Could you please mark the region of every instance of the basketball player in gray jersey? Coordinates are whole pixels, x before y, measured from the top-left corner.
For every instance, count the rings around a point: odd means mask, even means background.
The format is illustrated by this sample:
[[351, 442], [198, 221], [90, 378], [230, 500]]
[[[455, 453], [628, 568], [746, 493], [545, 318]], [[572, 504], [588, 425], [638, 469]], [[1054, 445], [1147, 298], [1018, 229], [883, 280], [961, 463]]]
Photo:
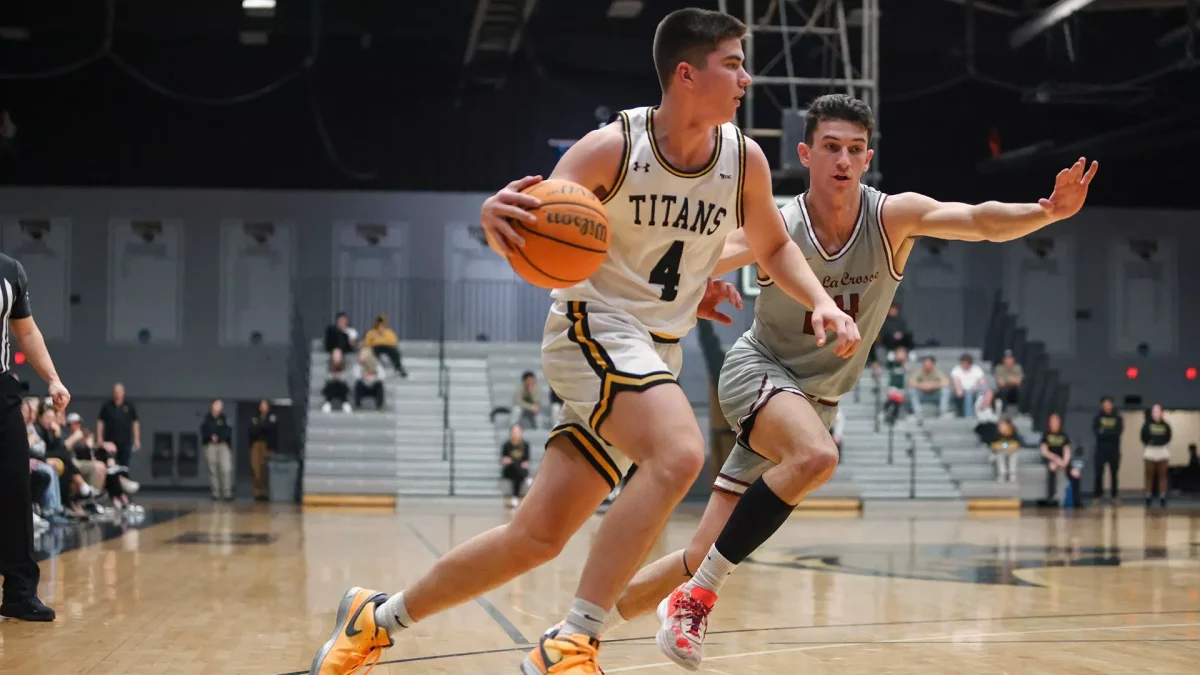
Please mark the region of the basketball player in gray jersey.
[[[829, 479], [837, 466], [837, 449], [828, 431], [836, 415], [839, 398], [851, 389], [862, 372], [870, 350], [861, 350], [845, 360], [817, 348], [812, 315], [777, 289], [769, 277], [760, 276], [754, 323], [727, 354], [717, 387], [723, 412], [737, 435], [737, 444], [716, 480], [712, 497], [690, 545], [641, 569], [606, 621], [606, 629], [657, 608], [662, 625], [657, 637], [662, 652], [687, 670], [699, 669], [708, 616], [726, 577], [784, 523], [800, 500]], [[914, 238], [922, 236], [963, 241], [1009, 241], [1079, 212], [1098, 166], [1083, 159], [1059, 173], [1051, 197], [1027, 204], [984, 203], [977, 205], [942, 203], [915, 192], [890, 196], [859, 183], [874, 154], [869, 148], [874, 116], [866, 103], [841, 94], [818, 97], [806, 114], [806, 139], [798, 148], [799, 157], [810, 172], [810, 190], [782, 208], [790, 234], [838, 307], [855, 319], [863, 336], [877, 335], [897, 290]], [[740, 230], [730, 234], [714, 275], [720, 275], [754, 262]]]

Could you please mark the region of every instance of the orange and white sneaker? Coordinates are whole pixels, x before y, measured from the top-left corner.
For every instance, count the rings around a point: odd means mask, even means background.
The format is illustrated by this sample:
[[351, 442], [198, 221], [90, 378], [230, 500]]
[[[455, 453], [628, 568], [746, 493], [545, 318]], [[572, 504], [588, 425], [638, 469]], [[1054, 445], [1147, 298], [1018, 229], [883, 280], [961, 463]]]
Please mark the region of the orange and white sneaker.
[[561, 624], [549, 631], [541, 637], [538, 647], [528, 654], [521, 665], [521, 675], [604, 675], [598, 664], [599, 641], [586, 635], [574, 634], [568, 635], [560, 633]]
[[351, 675], [366, 665], [368, 674], [380, 658], [383, 650], [395, 644], [386, 631], [377, 626], [374, 613], [376, 606], [388, 600], [385, 593], [355, 587], [347, 591], [338, 607], [333, 635], [322, 647], [313, 659], [309, 675]]
[[701, 587], [684, 584], [678, 587], [659, 604], [657, 611], [661, 626], [656, 636], [658, 646], [664, 654], [682, 668], [693, 671], [698, 670], [703, 659], [703, 644], [707, 629], [708, 616], [717, 600], [717, 595]]

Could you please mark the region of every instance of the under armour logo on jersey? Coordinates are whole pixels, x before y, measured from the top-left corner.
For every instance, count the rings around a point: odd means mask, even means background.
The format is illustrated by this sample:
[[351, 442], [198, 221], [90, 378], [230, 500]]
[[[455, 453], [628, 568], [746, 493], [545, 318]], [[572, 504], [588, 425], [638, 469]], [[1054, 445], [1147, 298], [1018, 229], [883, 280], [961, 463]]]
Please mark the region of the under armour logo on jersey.
[[650, 164], [648, 162], [640, 164], [636, 161], [632, 163], [633, 171], [640, 171], [638, 170], [648, 173]]

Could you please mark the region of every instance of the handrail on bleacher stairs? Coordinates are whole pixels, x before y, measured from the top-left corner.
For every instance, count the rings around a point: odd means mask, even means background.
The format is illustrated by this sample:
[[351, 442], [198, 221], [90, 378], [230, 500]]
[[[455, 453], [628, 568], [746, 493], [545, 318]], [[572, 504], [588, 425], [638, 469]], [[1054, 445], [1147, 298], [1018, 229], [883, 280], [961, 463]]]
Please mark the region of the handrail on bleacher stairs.
[[1010, 312], [1001, 292], [997, 291], [994, 297], [983, 353], [984, 359], [994, 364], [1002, 360], [1005, 350], [1011, 350], [1017, 362], [1021, 364], [1025, 374], [1020, 393], [1019, 410], [1032, 418], [1034, 430], [1044, 430], [1046, 421], [1051, 413], [1065, 414], [1070, 395], [1070, 386], [1052, 366], [1044, 342], [1028, 340], [1027, 330], [1019, 324], [1017, 317]]
[[446, 361], [446, 354], [445, 350], [446, 342], [445, 318], [443, 313], [439, 334], [438, 355], [438, 396], [442, 399], [443, 405], [442, 419], [443, 423], [442, 434], [442, 461], [449, 461], [449, 496], [455, 496], [455, 450], [454, 431], [450, 423], [450, 371]]
[[309, 410], [311, 363], [311, 340], [305, 328], [298, 298], [293, 298], [290, 315], [288, 369], [288, 379], [287, 384], [289, 396], [292, 402], [292, 418], [295, 429], [297, 442], [296, 455], [301, 463], [301, 472], [303, 468], [303, 461], [306, 455], [306, 435]]

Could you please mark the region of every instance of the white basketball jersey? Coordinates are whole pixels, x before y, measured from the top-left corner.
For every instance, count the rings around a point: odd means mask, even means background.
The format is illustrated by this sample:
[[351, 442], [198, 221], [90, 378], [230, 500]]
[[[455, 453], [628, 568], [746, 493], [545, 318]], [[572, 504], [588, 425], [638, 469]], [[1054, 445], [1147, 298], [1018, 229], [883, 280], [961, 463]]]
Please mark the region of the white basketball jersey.
[[618, 176], [604, 202], [609, 220], [610, 243], [607, 257], [597, 272], [581, 284], [551, 292], [556, 300], [594, 302], [631, 313], [650, 332], [665, 338], [680, 338], [695, 326], [696, 311], [729, 232], [742, 225], [742, 188], [744, 183], [745, 141], [740, 130], [730, 122], [715, 129], [716, 143], [709, 163], [691, 174], [673, 167], [656, 147], [652, 107], [621, 111], [612, 123], [622, 125], [626, 148]]

